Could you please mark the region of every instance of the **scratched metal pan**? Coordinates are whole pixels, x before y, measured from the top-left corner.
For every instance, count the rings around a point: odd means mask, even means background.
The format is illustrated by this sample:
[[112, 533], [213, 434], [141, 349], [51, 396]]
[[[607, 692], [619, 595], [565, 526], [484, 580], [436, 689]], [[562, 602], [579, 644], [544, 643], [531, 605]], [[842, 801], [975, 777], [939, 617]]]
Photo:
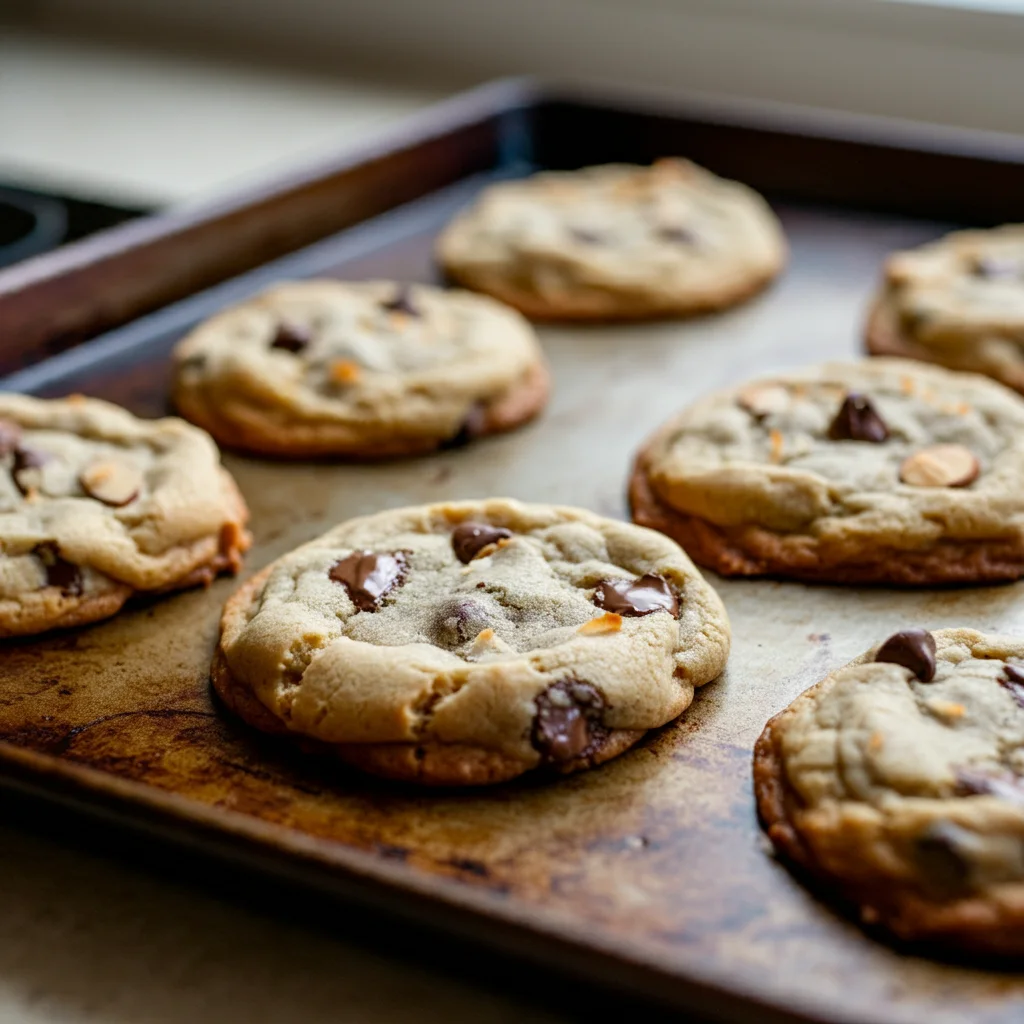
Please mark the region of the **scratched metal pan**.
[[[685, 717], [600, 769], [552, 782], [523, 782], [471, 793], [422, 792], [379, 783], [333, 764], [307, 761], [224, 716], [211, 697], [207, 673], [222, 604], [238, 581], [137, 604], [106, 624], [0, 648], [0, 776], [8, 786], [240, 863], [455, 932], [484, 944], [725, 1020], [1011, 1024], [1024, 1018], [1024, 976], [940, 962], [878, 942], [809, 892], [769, 856], [754, 819], [750, 750], [765, 721], [802, 690], [900, 624], [959, 625], [1014, 632], [1024, 629], [1024, 594], [1019, 586], [915, 592], [714, 580], [732, 615], [735, 647], [726, 675], [703, 690]], [[371, 466], [271, 462], [226, 456], [252, 510], [255, 542], [245, 575], [346, 517], [409, 503], [497, 494], [586, 506], [608, 516], [625, 516], [624, 483], [634, 448], [662, 419], [702, 393], [754, 373], [857, 353], [865, 307], [886, 252], [932, 238], [951, 224], [1024, 218], [1024, 152], [1000, 140], [787, 112], [553, 94], [514, 84], [432, 116], [430, 150], [447, 154], [425, 176], [406, 135], [378, 160], [403, 205], [382, 214], [371, 165], [357, 167], [359, 188], [374, 194], [360, 225], [7, 377], [4, 386], [50, 396], [77, 391], [112, 399], [145, 416], [167, 412], [167, 354], [193, 323], [275, 279], [320, 274], [436, 281], [430, 246], [439, 227], [487, 181], [528, 170], [682, 153], [767, 191], [783, 221], [793, 250], [790, 268], [775, 288], [744, 307], [710, 318], [634, 326], [542, 327], [555, 378], [553, 402], [541, 420], [519, 432], [425, 459]], [[289, 205], [263, 201], [231, 215], [251, 234], [270, 236]], [[157, 258], [137, 272], [133, 302], [170, 292]], [[42, 277], [52, 299], [76, 291], [75, 271]], [[318, 191], [316, 203], [345, 205], [346, 178]], [[199, 276], [218, 272], [196, 251]]]

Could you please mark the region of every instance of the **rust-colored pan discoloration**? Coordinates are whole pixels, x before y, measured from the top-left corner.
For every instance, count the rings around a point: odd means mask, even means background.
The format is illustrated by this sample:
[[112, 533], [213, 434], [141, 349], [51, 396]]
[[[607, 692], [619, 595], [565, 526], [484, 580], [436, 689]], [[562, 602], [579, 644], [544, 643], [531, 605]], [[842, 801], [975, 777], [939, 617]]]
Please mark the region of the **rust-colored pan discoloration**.
[[[289, 744], [255, 733], [218, 705], [208, 681], [221, 607], [239, 581], [219, 578], [210, 587], [130, 606], [110, 622], [29, 642], [0, 644], [0, 770], [9, 780], [202, 840], [228, 856], [267, 855], [318, 885], [348, 879], [352, 891], [574, 970], [595, 981], [621, 981], [680, 1006], [699, 1006], [728, 1020], [1010, 1024], [1024, 1018], [1024, 977], [982, 964], [954, 967], [881, 944], [812, 894], [771, 857], [757, 824], [751, 786], [751, 753], [764, 723], [804, 689], [899, 625], [975, 625], [990, 631], [1024, 631], [1022, 585], [939, 592], [862, 591], [771, 582], [717, 581], [735, 630], [727, 675], [704, 688], [684, 717], [598, 769], [565, 778], [527, 780], [474, 792], [424, 791], [372, 779], [330, 758], [304, 757]], [[938, 225], [782, 206], [794, 260], [778, 286], [743, 308], [706, 320], [542, 331], [555, 382], [552, 405], [538, 421], [521, 430], [423, 459], [364, 466], [226, 457], [252, 512], [253, 546], [241, 579], [344, 518], [396, 505], [494, 494], [582, 505], [607, 515], [625, 516], [625, 485], [636, 449], [658, 424], [701, 393], [774, 368], [857, 354], [857, 331], [886, 252], [940, 234]], [[166, 355], [174, 339], [166, 330], [152, 342], [47, 381], [47, 394], [84, 390], [153, 416], [168, 409]], [[307, 270], [365, 277], [395, 271], [401, 278], [431, 279], [431, 233], [453, 210], [440, 199], [432, 226], [420, 213], [408, 234], [357, 259], [325, 260]]]

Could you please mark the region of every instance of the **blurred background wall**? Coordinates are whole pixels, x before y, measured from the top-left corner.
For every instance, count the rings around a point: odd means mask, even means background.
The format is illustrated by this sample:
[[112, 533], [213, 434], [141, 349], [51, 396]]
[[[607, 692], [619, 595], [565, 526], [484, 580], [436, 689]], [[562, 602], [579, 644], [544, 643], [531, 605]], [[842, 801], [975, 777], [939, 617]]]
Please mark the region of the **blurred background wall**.
[[163, 44], [259, 53], [266, 61], [296, 61], [325, 72], [370, 71], [392, 78], [427, 78], [448, 86], [500, 75], [528, 73], [579, 76], [761, 97], [1024, 133], [1024, 18], [1019, 0], [629, 0], [133, 0], [8, 0], [26, 24], [95, 33], [149, 35]]
[[197, 198], [369, 137], [391, 122], [461, 88], [498, 76], [531, 74], [678, 90], [695, 90], [1024, 134], [1024, 0], [0, 0], [0, 181], [70, 182], [78, 189], [149, 205]]

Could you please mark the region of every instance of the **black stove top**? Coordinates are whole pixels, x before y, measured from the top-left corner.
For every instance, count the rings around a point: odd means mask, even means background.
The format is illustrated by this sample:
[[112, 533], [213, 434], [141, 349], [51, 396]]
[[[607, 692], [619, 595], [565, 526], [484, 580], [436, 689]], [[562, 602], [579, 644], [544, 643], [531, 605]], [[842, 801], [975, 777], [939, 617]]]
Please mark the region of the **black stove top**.
[[62, 194], [0, 184], [0, 267], [8, 266], [149, 212], [141, 207], [118, 206]]

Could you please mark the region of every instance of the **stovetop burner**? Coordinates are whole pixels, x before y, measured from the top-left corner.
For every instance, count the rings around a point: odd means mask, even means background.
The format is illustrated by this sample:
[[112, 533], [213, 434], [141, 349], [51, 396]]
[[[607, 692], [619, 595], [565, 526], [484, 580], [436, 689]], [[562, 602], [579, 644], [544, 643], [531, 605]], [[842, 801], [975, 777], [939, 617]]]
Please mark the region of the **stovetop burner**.
[[149, 211], [138, 207], [113, 205], [60, 194], [12, 186], [0, 186], [0, 267], [7, 266], [141, 215]]

